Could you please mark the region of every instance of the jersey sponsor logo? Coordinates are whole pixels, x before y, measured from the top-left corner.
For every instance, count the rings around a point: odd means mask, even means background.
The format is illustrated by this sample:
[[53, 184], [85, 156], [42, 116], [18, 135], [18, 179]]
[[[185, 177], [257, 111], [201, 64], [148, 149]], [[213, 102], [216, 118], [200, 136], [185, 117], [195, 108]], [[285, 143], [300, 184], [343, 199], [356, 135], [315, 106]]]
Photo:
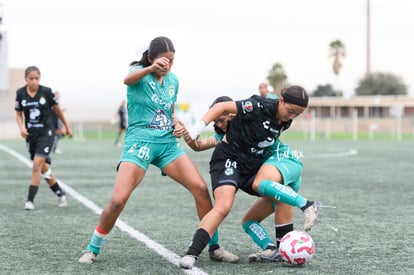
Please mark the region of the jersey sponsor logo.
[[40, 111], [39, 109], [33, 108], [35, 109], [30, 109], [30, 116], [29, 114], [31, 122], [38, 121], [38, 117], [39, 117], [41, 112]]
[[172, 104], [166, 101], [165, 97], [163, 98], [157, 95], [158, 94], [153, 94], [151, 98], [151, 100], [157, 104], [162, 105], [165, 110], [167, 110], [171, 109]]
[[171, 121], [163, 110], [157, 110], [149, 126], [149, 128], [161, 130], [169, 130], [172, 128], [172, 124]]
[[30, 106], [37, 106], [40, 104], [36, 101], [30, 102], [26, 102], [28, 101], [24, 99], [25, 100], [22, 100], [21, 104], [23, 107]]
[[253, 105], [251, 101], [245, 101], [247, 102], [243, 102], [242, 105], [242, 110], [245, 112], [249, 112], [253, 111]]
[[273, 138], [269, 137], [267, 137], [267, 139], [258, 143], [258, 147], [260, 148], [264, 148], [272, 146], [275, 142], [275, 140]]
[[263, 127], [273, 133], [277, 135], [275, 136], [279, 136], [280, 132], [279, 130], [275, 129], [270, 126], [270, 121], [267, 120], [263, 122]]

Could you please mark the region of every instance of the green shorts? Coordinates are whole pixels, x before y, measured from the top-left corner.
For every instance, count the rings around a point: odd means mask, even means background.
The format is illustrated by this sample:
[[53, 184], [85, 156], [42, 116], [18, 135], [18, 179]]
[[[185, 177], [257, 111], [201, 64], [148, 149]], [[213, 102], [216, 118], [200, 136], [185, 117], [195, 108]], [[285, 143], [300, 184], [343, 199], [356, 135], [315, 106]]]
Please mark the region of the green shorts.
[[133, 142], [125, 143], [123, 147], [124, 148], [119, 162], [129, 162], [133, 163], [137, 165], [146, 171], [151, 163], [156, 166], [162, 170], [166, 166], [175, 160], [179, 157], [186, 154], [180, 145], [180, 143], [176, 141], [168, 143], [161, 143], [147, 142]]
[[286, 144], [280, 143], [275, 151], [271, 157], [267, 159], [264, 163], [266, 165], [272, 165], [276, 167], [280, 172], [283, 178], [283, 184], [290, 186], [297, 193], [301, 185], [303, 165], [300, 159], [301, 155], [297, 151], [293, 150]]

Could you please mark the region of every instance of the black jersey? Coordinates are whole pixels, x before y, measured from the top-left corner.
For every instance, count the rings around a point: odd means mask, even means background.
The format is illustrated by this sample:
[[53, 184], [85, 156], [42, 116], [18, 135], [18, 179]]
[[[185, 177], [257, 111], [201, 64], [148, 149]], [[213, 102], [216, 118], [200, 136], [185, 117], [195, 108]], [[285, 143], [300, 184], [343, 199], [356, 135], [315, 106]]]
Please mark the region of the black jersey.
[[53, 135], [56, 127], [56, 114], [54, 113], [53, 106], [58, 103], [50, 88], [40, 85], [36, 95], [32, 98], [26, 91], [27, 85], [17, 90], [16, 95], [15, 110], [18, 111], [23, 112], [25, 126], [29, 133], [28, 139], [32, 140], [40, 136], [47, 135]]
[[282, 132], [290, 127], [292, 121], [290, 120], [281, 124], [278, 124], [276, 116], [278, 105], [278, 99], [265, 98], [257, 95], [254, 95], [249, 98], [244, 100], [236, 101], [237, 109], [237, 114], [229, 123], [226, 134], [226, 140], [230, 146], [224, 146], [228, 149], [225, 149], [231, 156], [238, 160], [239, 165], [245, 166], [243, 170], [251, 171], [257, 169], [266, 159], [272, 155], [272, 149], [278, 138]]

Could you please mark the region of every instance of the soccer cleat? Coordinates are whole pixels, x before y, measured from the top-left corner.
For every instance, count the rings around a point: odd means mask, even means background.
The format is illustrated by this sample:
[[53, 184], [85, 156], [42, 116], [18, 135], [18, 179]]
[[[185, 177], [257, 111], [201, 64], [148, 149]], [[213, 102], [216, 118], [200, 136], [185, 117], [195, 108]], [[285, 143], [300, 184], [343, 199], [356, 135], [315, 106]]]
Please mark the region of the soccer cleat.
[[268, 248], [268, 249], [263, 250], [256, 253], [250, 254], [248, 257], [248, 261], [251, 262], [282, 262], [282, 259], [278, 249], [277, 248], [273, 248], [273, 249]]
[[180, 267], [186, 269], [192, 269], [197, 259], [197, 257], [192, 255], [185, 255], [180, 259], [179, 264]]
[[221, 248], [219, 248], [210, 253], [209, 254], [211, 260], [216, 261], [224, 262], [229, 263], [236, 263], [239, 261], [239, 257]]
[[303, 211], [305, 217], [304, 228], [305, 231], [310, 231], [315, 222], [318, 217], [322, 206], [320, 202], [316, 201], [314, 201], [310, 206]]
[[25, 205], [24, 209], [27, 210], [34, 210], [35, 208], [34, 204], [32, 203], [34, 202], [28, 201], [25, 203]]
[[91, 264], [96, 261], [96, 259], [97, 255], [90, 251], [86, 251], [81, 257], [79, 260], [79, 263], [86, 264]]
[[66, 207], [67, 205], [67, 199], [66, 195], [62, 195], [61, 197], [58, 197], [58, 206], [61, 207]]

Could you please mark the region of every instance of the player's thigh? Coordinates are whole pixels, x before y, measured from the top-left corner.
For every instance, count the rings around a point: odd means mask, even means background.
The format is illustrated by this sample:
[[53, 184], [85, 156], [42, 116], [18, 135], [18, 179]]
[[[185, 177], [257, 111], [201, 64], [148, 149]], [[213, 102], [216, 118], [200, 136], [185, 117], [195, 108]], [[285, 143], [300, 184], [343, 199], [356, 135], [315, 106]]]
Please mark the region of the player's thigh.
[[206, 184], [204, 180], [196, 167], [188, 155], [182, 155], [176, 159], [165, 167], [164, 166], [163, 172], [176, 181], [191, 191], [200, 189], [207, 190]]
[[146, 172], [136, 164], [131, 162], [121, 162], [118, 169], [116, 180], [113, 192], [113, 199], [119, 200], [126, 201], [129, 197], [132, 192], [139, 184], [142, 180]]

